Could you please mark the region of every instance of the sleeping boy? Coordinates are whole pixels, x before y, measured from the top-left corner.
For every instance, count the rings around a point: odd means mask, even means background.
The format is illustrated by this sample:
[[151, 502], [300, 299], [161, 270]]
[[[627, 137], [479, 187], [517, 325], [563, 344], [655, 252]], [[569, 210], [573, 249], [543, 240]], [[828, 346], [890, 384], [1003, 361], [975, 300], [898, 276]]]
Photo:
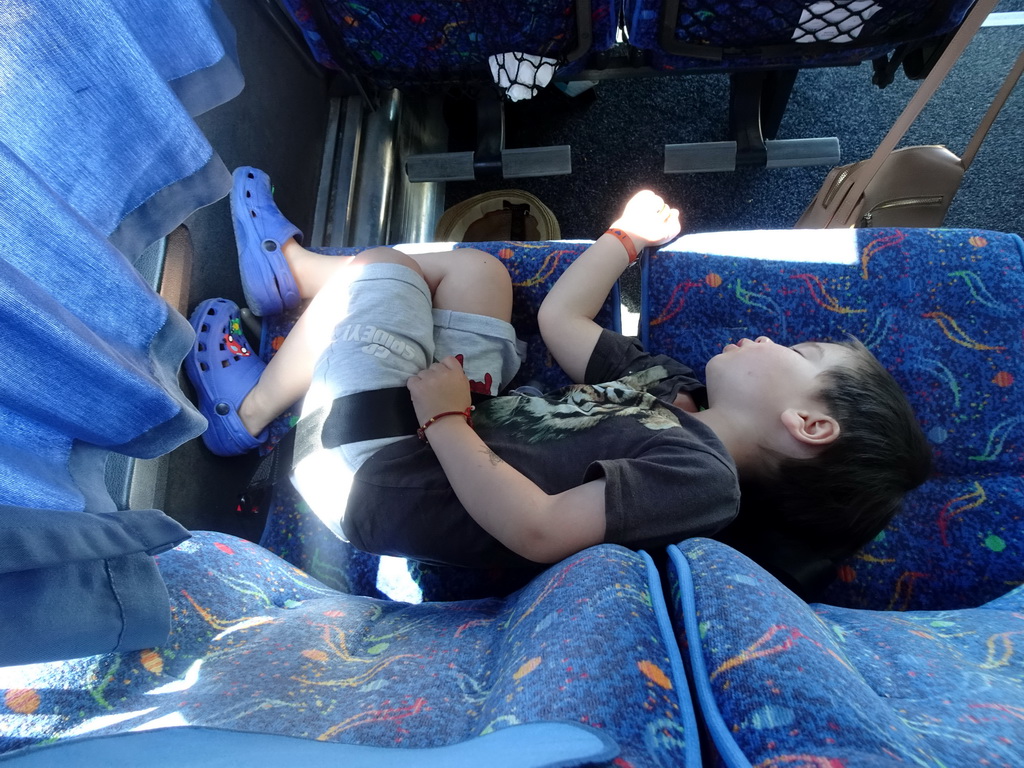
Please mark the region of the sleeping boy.
[[[256, 314], [270, 314], [310, 302], [272, 360], [266, 365], [248, 350], [234, 303], [218, 298], [201, 303], [192, 317], [198, 340], [185, 365], [210, 426], [203, 439], [214, 453], [234, 456], [262, 445], [271, 421], [302, 398], [293, 481], [314, 512], [333, 532], [368, 552], [469, 567], [549, 564], [602, 541], [651, 550], [693, 536], [715, 536], [738, 517], [741, 485], [758, 489], [759, 509], [765, 526], [826, 552], [857, 548], [877, 533], [899, 509], [903, 495], [927, 478], [931, 451], [899, 386], [859, 342], [778, 344], [764, 336], [729, 344], [707, 364], [705, 386], [679, 361], [646, 353], [636, 340], [603, 329], [593, 321], [614, 283], [642, 248], [668, 242], [680, 232], [679, 213], [650, 190], [635, 194], [613, 225], [562, 274], [542, 304], [538, 319], [543, 339], [557, 362], [576, 384], [545, 395], [505, 390], [520, 364], [519, 346], [511, 325], [512, 285], [502, 261], [476, 249], [408, 255], [383, 246], [342, 258], [304, 250], [297, 229], [275, 208], [266, 174], [249, 167], [235, 172], [232, 204], [245, 299]], [[396, 427], [392, 412], [411, 404], [410, 422]]]

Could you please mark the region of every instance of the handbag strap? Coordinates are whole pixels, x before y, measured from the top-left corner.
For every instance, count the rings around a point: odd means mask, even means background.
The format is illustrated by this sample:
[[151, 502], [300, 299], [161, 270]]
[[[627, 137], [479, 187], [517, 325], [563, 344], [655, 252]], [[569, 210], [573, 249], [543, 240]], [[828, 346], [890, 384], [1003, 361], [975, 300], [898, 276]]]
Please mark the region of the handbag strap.
[[965, 170], [969, 167], [1001, 109], [1024, 71], [1024, 51], [1023, 49], [1004, 81], [982, 121], [964, 151], [962, 157], [962, 163]]
[[967, 15], [935, 65], [871, 157], [863, 163], [853, 182], [844, 193], [826, 227], [836, 220], [845, 221], [851, 216], [863, 192], [928, 102], [983, 23], [985, 19], [996, 7], [998, 0], [978, 0]]

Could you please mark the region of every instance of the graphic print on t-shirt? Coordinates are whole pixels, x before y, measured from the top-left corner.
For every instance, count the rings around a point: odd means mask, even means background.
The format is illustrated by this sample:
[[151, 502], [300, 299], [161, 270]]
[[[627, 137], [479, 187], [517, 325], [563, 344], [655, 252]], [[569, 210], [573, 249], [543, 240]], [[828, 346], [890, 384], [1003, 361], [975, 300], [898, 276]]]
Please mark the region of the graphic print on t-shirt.
[[[469, 378], [470, 392], [488, 395], [494, 394], [494, 378], [491, 372], [485, 372], [482, 380], [480, 382]], [[460, 353], [455, 355], [456, 358], [461, 365], [465, 366], [464, 355]]]
[[666, 371], [662, 366], [657, 366], [616, 381], [602, 384], [573, 385], [542, 396], [501, 397], [478, 406], [478, 422], [502, 428], [506, 433], [527, 444], [533, 444], [562, 439], [584, 432], [609, 419], [626, 416], [631, 417], [650, 430], [662, 430], [680, 426], [678, 419], [662, 402], [644, 390], [648, 385], [665, 377]]

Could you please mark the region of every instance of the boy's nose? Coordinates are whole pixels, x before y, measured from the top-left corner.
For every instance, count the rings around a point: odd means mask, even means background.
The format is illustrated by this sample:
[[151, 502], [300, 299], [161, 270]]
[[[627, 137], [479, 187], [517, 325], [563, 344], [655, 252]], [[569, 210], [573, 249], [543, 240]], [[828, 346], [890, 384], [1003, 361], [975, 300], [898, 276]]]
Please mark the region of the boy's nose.
[[771, 339], [769, 337], [765, 336], [761, 335], [763, 336], [758, 336], [755, 340], [756, 343], [762, 343], [764, 342], [773, 343]]

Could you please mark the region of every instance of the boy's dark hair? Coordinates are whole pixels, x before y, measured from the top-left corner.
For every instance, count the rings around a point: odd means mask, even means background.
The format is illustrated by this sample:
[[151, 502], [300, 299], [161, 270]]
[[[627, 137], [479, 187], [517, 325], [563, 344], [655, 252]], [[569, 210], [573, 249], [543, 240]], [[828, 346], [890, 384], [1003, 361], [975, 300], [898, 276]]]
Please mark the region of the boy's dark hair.
[[900, 508], [905, 494], [925, 482], [931, 470], [931, 449], [908, 401], [895, 379], [863, 344], [852, 338], [837, 343], [853, 352], [853, 363], [828, 369], [818, 376], [822, 383], [820, 397], [830, 415], [839, 423], [839, 437], [812, 459], [782, 458], [774, 475], [764, 483], [745, 488], [744, 511], [785, 536], [806, 543], [827, 557], [841, 558], [860, 548], [883, 530]]

